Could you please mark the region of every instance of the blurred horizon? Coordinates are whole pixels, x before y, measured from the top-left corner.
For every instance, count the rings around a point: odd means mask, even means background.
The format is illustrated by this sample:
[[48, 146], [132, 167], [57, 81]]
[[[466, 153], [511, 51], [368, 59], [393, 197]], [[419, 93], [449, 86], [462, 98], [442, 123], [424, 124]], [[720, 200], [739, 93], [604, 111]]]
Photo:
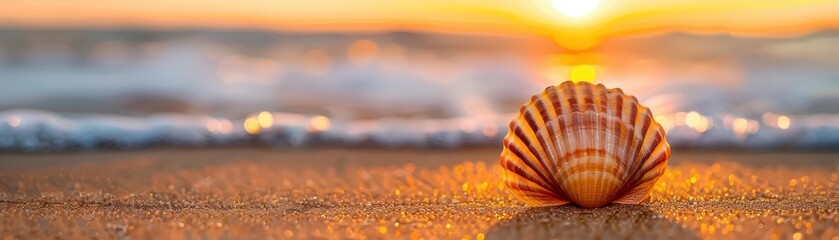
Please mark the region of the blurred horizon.
[[322, 0], [301, 2], [250, 0], [234, 2], [185, 0], [174, 2], [123, 0], [106, 1], [94, 5], [44, 0], [10, 2], [0, 12], [0, 26], [15, 27], [49, 27], [78, 28], [95, 27], [164, 29], [169, 28], [205, 28], [283, 30], [293, 30], [301, 32], [372, 31], [408, 31], [542, 36], [554, 38], [559, 45], [571, 50], [587, 50], [610, 38], [672, 32], [688, 32], [700, 34], [729, 34], [737, 36], [799, 36], [822, 30], [839, 28], [839, 20], [833, 16], [839, 9], [839, 2], [823, 0], [790, 1], [772, 0], [758, 2], [747, 0], [693, 0], [674, 3], [663, 0], [600, 1], [542, 0], [517, 2], [464, 0], [460, 1], [420, 0], [399, 1], [371, 0], [355, 1], [351, 4], [342, 1]]
[[[283, 105], [282, 99], [264, 99], [274, 92], [288, 88], [339, 95], [343, 87], [359, 84], [369, 87], [396, 82], [381, 89], [398, 90], [411, 83], [405, 95], [376, 97], [375, 91], [349, 95], [362, 105], [376, 105], [375, 100], [418, 102], [418, 109], [390, 108], [391, 113], [362, 112], [350, 118], [409, 117], [454, 117], [470, 114], [459, 111], [475, 106], [457, 106], [461, 101], [494, 106], [480, 106], [496, 113], [517, 111], [523, 100], [547, 86], [571, 80], [570, 71], [575, 66], [593, 66], [597, 76], [588, 80], [624, 89], [648, 104], [660, 104], [664, 113], [685, 111], [762, 113], [768, 111], [785, 114], [839, 113], [833, 106], [839, 102], [839, 73], [832, 69], [838, 65], [830, 60], [836, 51], [825, 48], [839, 43], [839, 30], [827, 30], [792, 38], [735, 37], [726, 35], [702, 35], [675, 33], [610, 40], [589, 51], [565, 53], [548, 38], [463, 34], [428, 33], [401, 31], [350, 33], [302, 33], [291, 31], [241, 29], [237, 30], [192, 29], [188, 30], [122, 29], [0, 29], [0, 63], [8, 80], [1, 83], [6, 90], [0, 98], [0, 109], [31, 108], [63, 113], [108, 113], [140, 115], [156, 112], [203, 113], [227, 117], [238, 117], [260, 110], [294, 111], [317, 114], [339, 114], [339, 110], [318, 108], [306, 103]], [[710, 94], [732, 99], [717, 106], [701, 106]], [[484, 80], [513, 82], [516, 88], [473, 85]], [[694, 88], [693, 96], [673, 96], [674, 92], [684, 87]], [[796, 70], [803, 74], [784, 76], [771, 76], [775, 70]], [[52, 81], [65, 82], [80, 81], [57, 89], [45, 84]], [[143, 101], [159, 101], [163, 106], [130, 105]], [[123, 103], [98, 101], [107, 96], [125, 99]], [[165, 65], [192, 67], [177, 74]], [[763, 93], [737, 92], [749, 87], [760, 87]], [[52, 69], [67, 74], [59, 78], [42, 69]], [[295, 102], [324, 100], [297, 96]], [[468, 94], [473, 98], [490, 98], [479, 100], [458, 98]], [[123, 70], [154, 70], [146, 72], [119, 72]], [[242, 91], [229, 91], [232, 86], [242, 86]], [[233, 106], [211, 107], [206, 104], [228, 104]], [[803, 81], [795, 81], [795, 75], [808, 77]], [[211, 91], [201, 97], [195, 90]], [[678, 74], [675, 70], [699, 75]], [[403, 64], [419, 64], [423, 69]], [[786, 67], [773, 70], [772, 65]], [[694, 85], [711, 85], [713, 89]], [[460, 88], [453, 91], [438, 88]]]
[[511, 5], [502, 1], [422, 2], [393, 2], [370, 0], [347, 5], [326, 1], [298, 4], [255, 0], [244, 3], [207, 2], [203, 5], [188, 1], [169, 4], [123, 0], [91, 5], [39, 1], [10, 3], [0, 11], [0, 116], [7, 124], [0, 124], [0, 150], [90, 148], [127, 138], [127, 147], [170, 141], [199, 145], [246, 141], [250, 137], [296, 146], [327, 135], [325, 142], [377, 142], [399, 146], [435, 144], [452, 147], [467, 143], [490, 144], [505, 134], [507, 123], [526, 100], [546, 87], [569, 80], [601, 83], [610, 88], [621, 88], [650, 107], [676, 146], [715, 147], [732, 145], [744, 148], [834, 148], [839, 146], [839, 43], [839, 20], [830, 14], [839, 10], [839, 3], [826, 1], [769, 1], [758, 4], [748, 1], [692, 1], [674, 4], [663, 1], [535, 1]]

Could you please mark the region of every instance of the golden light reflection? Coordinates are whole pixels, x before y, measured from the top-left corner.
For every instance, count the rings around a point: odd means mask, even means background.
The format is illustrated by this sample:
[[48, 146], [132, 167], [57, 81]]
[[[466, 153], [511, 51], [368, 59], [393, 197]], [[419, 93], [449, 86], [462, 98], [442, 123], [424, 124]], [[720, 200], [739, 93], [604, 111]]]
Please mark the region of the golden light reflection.
[[596, 71], [594, 67], [590, 65], [580, 65], [572, 68], [569, 72], [569, 79], [574, 82], [594, 82], [596, 75]]
[[703, 133], [709, 129], [713, 126], [713, 122], [711, 118], [705, 117], [700, 117], [699, 121], [694, 128], [697, 132], [702, 133]]
[[329, 129], [331, 125], [331, 122], [329, 118], [321, 115], [319, 115], [311, 118], [309, 126], [309, 130], [313, 132], [320, 132], [325, 131]]
[[[442, 238], [496, 239], [514, 235], [526, 224], [554, 221], [562, 217], [566, 229], [591, 230], [591, 225], [616, 227], [607, 229], [608, 233], [626, 234], [624, 230], [637, 226], [642, 228], [640, 234], [623, 236], [627, 238], [641, 238], [659, 234], [678, 239], [682, 237], [718, 239], [724, 234], [736, 239], [762, 239], [768, 236], [779, 239], [800, 235], [802, 239], [815, 238], [832, 239], [836, 222], [834, 208], [836, 200], [825, 196], [839, 184], [839, 176], [833, 168], [810, 168], [806, 169], [753, 165], [771, 159], [788, 160], [800, 158], [801, 155], [784, 155], [782, 159], [771, 153], [731, 158], [693, 153], [681, 153], [679, 162], [670, 163], [649, 194], [649, 200], [638, 206], [609, 206], [601, 209], [587, 210], [569, 206], [552, 213], [536, 212], [517, 199], [503, 183], [503, 168], [491, 158], [498, 154], [493, 148], [469, 154], [433, 151], [412, 155], [395, 151], [371, 152], [364, 150], [339, 153], [372, 164], [387, 162], [389, 166], [369, 166], [364, 163], [344, 169], [340, 166], [312, 164], [302, 165], [293, 159], [310, 159], [312, 156], [291, 152], [270, 153], [292, 161], [234, 161], [238, 164], [214, 164], [173, 171], [181, 174], [173, 177], [158, 178], [150, 185], [140, 177], [135, 188], [166, 192], [168, 188], [187, 189], [192, 186], [200, 191], [212, 190], [213, 197], [245, 206], [263, 206], [267, 202], [278, 207], [313, 201], [331, 205], [347, 204], [348, 199], [359, 203], [345, 208], [313, 208], [311, 214], [298, 214], [273, 218], [270, 227], [253, 234], [278, 234], [282, 237], [320, 238], [349, 233], [360, 238], [372, 238], [376, 236]], [[176, 228], [167, 227], [167, 222], [135, 228], [140, 234], [149, 235], [161, 230], [168, 234], [183, 234], [190, 227], [212, 226], [212, 230], [221, 227], [244, 231], [254, 230], [253, 219], [263, 217], [246, 215], [244, 220], [237, 220], [238, 212], [231, 212], [233, 221], [219, 223], [218, 217], [202, 218], [214, 203], [193, 202], [201, 211], [184, 212], [185, 217], [198, 219], [190, 222], [175, 221]], [[100, 191], [98, 177], [76, 179], [85, 191]], [[226, 186], [220, 187], [190, 184], [207, 180], [207, 176], [222, 176]], [[416, 164], [414, 159], [435, 159], [450, 158], [462, 161], [445, 164]], [[170, 218], [171, 213], [146, 210], [147, 218]], [[62, 221], [78, 218], [74, 213], [55, 220]], [[133, 200], [159, 202], [159, 196]], [[547, 231], [558, 226], [540, 226], [537, 231]], [[598, 231], [579, 238], [603, 236]], [[196, 191], [179, 191], [171, 194], [191, 194]], [[370, 217], [370, 208], [382, 216]], [[32, 211], [22, 205], [16, 212]], [[300, 194], [301, 185], [305, 187], [307, 194]], [[512, 223], [511, 228], [497, 228]], [[194, 197], [182, 196], [187, 202]], [[124, 179], [115, 179], [121, 183], [128, 182]], [[119, 171], [98, 171], [110, 173]]]
[[571, 17], [580, 17], [585, 16], [591, 13], [599, 6], [600, 2], [599, 0], [552, 0], [553, 5], [556, 10], [565, 15]]
[[368, 40], [358, 40], [352, 44], [348, 50], [348, 57], [351, 62], [358, 65], [362, 65], [367, 64], [373, 61], [377, 57], [379, 50], [378, 44], [372, 41]]
[[18, 116], [10, 116], [7, 120], [7, 124], [13, 128], [16, 128], [20, 126], [22, 122], [22, 119]]
[[274, 119], [272, 114], [264, 111], [258, 114], [258, 123], [261, 128], [270, 128], [274, 123]]
[[252, 117], [248, 117], [244, 122], [243, 125], [245, 130], [250, 134], [256, 134], [260, 132], [261, 128], [258, 120]]
[[698, 112], [692, 111], [685, 116], [685, 125], [691, 128], [696, 128], [700, 122], [702, 118], [702, 117]]
[[780, 115], [777, 120], [777, 124], [778, 128], [783, 129], [787, 129], [790, 127], [791, 123], [790, 119], [788, 116]]
[[732, 130], [738, 135], [743, 136], [748, 132], [749, 128], [749, 122], [747, 119], [741, 118], [737, 118], [733, 120], [732, 126]]

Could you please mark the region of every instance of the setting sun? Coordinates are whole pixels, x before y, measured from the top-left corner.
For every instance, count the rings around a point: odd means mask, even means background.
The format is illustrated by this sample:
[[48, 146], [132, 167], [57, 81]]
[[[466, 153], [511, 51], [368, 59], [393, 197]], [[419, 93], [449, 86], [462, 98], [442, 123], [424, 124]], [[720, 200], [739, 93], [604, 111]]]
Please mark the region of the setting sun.
[[596, 9], [600, 2], [599, 0], [553, 0], [553, 5], [556, 10], [565, 15], [571, 17], [582, 17], [587, 15], [591, 13]]
[[572, 68], [569, 73], [569, 79], [574, 82], [593, 82], [596, 76], [596, 70], [590, 65], [580, 65]]

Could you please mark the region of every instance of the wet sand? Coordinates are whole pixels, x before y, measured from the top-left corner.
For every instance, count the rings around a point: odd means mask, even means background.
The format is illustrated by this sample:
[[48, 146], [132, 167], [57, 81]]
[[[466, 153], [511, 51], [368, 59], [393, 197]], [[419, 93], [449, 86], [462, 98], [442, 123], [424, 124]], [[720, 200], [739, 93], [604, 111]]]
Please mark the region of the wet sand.
[[79, 238], [188, 239], [342, 238], [471, 239], [542, 239], [548, 237], [580, 239], [598, 238], [617, 239], [691, 239], [708, 238], [747, 239], [839, 239], [839, 153], [674, 153], [666, 173], [656, 186], [649, 201], [640, 205], [613, 205], [598, 209], [583, 209], [573, 206], [529, 208], [510, 194], [502, 185], [496, 159], [500, 149], [438, 150], [362, 150], [328, 149], [277, 151], [265, 149], [214, 149], [210, 150], [162, 150], [60, 154], [1, 154], [0, 160], [0, 237], [7, 239]]

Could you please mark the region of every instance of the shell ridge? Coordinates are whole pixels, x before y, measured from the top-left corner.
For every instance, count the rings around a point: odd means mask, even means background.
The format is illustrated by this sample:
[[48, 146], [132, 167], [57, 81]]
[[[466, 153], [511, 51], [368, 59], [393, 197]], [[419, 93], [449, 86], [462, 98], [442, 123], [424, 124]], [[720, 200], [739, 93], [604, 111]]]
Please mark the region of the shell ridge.
[[[634, 153], [633, 158], [633, 163], [630, 174], [633, 178], [628, 180], [626, 185], [629, 186], [635, 185], [644, 166], [655, 149], [661, 140], [660, 137], [655, 130], [650, 128], [652, 119], [646, 118], [641, 130], [644, 136], [636, 143], [638, 144], [637, 149], [633, 150]], [[651, 115], [650, 111], [645, 108], [645, 116]], [[638, 154], [646, 150], [644, 157], [639, 157]], [[645, 148], [649, 139], [650, 144], [656, 144]], [[628, 191], [631, 189], [626, 189], [624, 185], [623, 190]]]
[[[545, 172], [554, 172], [550, 166], [551, 164], [547, 162], [548, 160], [547, 154], [544, 152], [545, 148], [544, 139], [540, 138], [540, 134], [537, 132], [543, 130], [544, 120], [541, 115], [533, 114], [534, 103], [539, 100], [534, 96], [526, 106], [526, 111], [521, 114], [527, 114], [529, 133], [536, 138], [536, 141], [531, 141], [531, 136], [529, 135], [518, 138], [527, 138], [527, 143], [525, 143], [531, 153], [534, 155], [535, 159]], [[543, 179], [549, 184], [556, 186], [558, 183], [554, 178], [546, 177]], [[535, 118], [536, 116], [540, 118], [538, 122]], [[539, 144], [538, 146], [534, 146], [534, 142]]]
[[539, 195], [552, 196], [554, 195], [550, 192], [543, 189], [536, 188], [532, 188], [530, 184], [522, 183], [517, 181], [515, 182], [509, 182], [508, 185], [509, 187], [523, 192], [538, 193]]
[[516, 197], [524, 201], [529, 204], [563, 204], [568, 202], [561, 199], [556, 198], [556, 196], [542, 190], [530, 188], [528, 185], [517, 182], [508, 182], [506, 185], [512, 190], [517, 193]]
[[624, 155], [622, 160], [626, 163], [628, 171], [627, 175], [628, 179], [624, 179], [624, 181], [615, 194], [615, 196], [621, 196], [632, 186], [637, 179], [637, 173], [640, 166], [638, 156], [643, 147], [644, 136], [639, 136], [639, 130], [636, 126], [637, 120], [641, 114], [638, 113], [638, 109], [637, 99], [629, 97], [625, 95], [621, 97], [624, 99], [623, 103], [628, 106], [623, 109], [630, 112], [623, 116], [625, 121], [629, 126], [627, 134], [628, 139], [624, 148]]
[[[630, 113], [629, 118], [629, 126], [632, 126], [633, 133], [629, 136], [633, 137], [630, 146], [631, 147], [627, 152], [628, 154], [626, 159], [623, 160], [627, 161], [632, 166], [633, 172], [637, 163], [636, 159], [637, 155], [640, 150], [639, 148], [641, 145], [640, 141], [638, 141], [639, 136], [637, 127], [637, 123], [639, 115], [637, 107], [638, 107], [637, 102], [633, 97], [626, 102], [629, 104], [629, 108]], [[643, 139], [640, 140], [643, 141]]]
[[[563, 84], [561, 89], [557, 89], [557, 101], [558, 113], [558, 118], [555, 120], [558, 127], [556, 132], [557, 134], [557, 138], [555, 138], [560, 144], [563, 148], [566, 153], [572, 151], [572, 147], [567, 139], [568, 137], [568, 127], [567, 120], [563, 117], [559, 117], [560, 116], [566, 116], [570, 114], [571, 110], [570, 105], [567, 100], [569, 93], [570, 88], [566, 87], [570, 84]], [[560, 177], [565, 175], [564, 171], [565, 167], [563, 166], [567, 165], [567, 158], [563, 158], [559, 160], [562, 161], [562, 166], [558, 172], [557, 177]], [[564, 185], [560, 185], [563, 189], [567, 192]]]
[[[636, 182], [637, 186], [633, 188], [628, 191], [624, 195], [617, 198], [614, 202], [621, 203], [638, 203], [644, 200], [649, 194], [652, 190], [652, 186], [648, 186], [653, 184], [664, 174], [664, 168], [666, 165], [666, 161], [662, 161], [657, 164], [644, 175], [640, 180]], [[663, 154], [661, 157], [666, 158]]]
[[652, 159], [652, 155], [655, 153], [659, 153], [663, 150], [664, 146], [663, 136], [657, 131], [653, 130], [650, 130], [652, 136], [649, 138], [651, 142], [647, 145], [650, 145], [649, 149], [648, 149], [642, 159], [646, 159], [645, 164], [641, 165], [641, 170], [645, 170], [650, 168], [646, 166], [649, 161], [646, 160]]
[[542, 161], [534, 161], [533, 159], [538, 157], [532, 153], [532, 149], [528, 149], [528, 152], [523, 151], [520, 145], [523, 144], [529, 147], [533, 145], [525, 142], [526, 141], [530, 141], [530, 139], [523, 136], [524, 132], [520, 125], [515, 125], [514, 130], [508, 133], [508, 139], [512, 139], [508, 143], [507, 147], [510, 151], [513, 154], [520, 159], [523, 164], [534, 173], [540, 179], [531, 179], [531, 181], [537, 181], [541, 183], [542, 187], [552, 192], [559, 197], [565, 196], [557, 186], [557, 184], [551, 184], [556, 181], [551, 181], [552, 177], [548, 177], [543, 169], [536, 166], [537, 163], [542, 164]]
[[[650, 147], [642, 148], [645, 153], [639, 160], [641, 164], [637, 164], [636, 169], [634, 169], [630, 176], [634, 177], [628, 180], [626, 186], [623, 187], [621, 195], [629, 194], [639, 187], [645, 180], [646, 173], [648, 173], [661, 163], [657, 161], [662, 157], [670, 157], [668, 156], [662, 156], [662, 151], [666, 151], [664, 145], [663, 136], [660, 130], [660, 125], [657, 125], [658, 128], [649, 128], [644, 138], [645, 142], [641, 145]], [[653, 154], [659, 155], [653, 161]], [[647, 163], [652, 163], [651, 166], [647, 166]]]
[[[590, 99], [588, 94], [590, 89], [588, 84], [574, 85], [577, 87], [575, 100], [579, 106], [579, 113], [575, 115], [578, 123], [574, 126], [578, 126], [577, 135], [583, 148], [593, 148], [595, 142], [593, 137], [585, 137], [588, 136], [592, 136], [590, 127], [586, 128], [583, 127], [591, 124], [591, 119], [589, 99]], [[601, 164], [592, 164], [591, 152], [586, 152], [586, 156], [584, 160], [583, 166], [599, 165]], [[585, 191], [586, 194], [583, 195], [584, 199], [590, 199], [593, 197], [588, 194], [592, 191]], [[591, 179], [591, 171], [586, 171], [584, 176]], [[597, 189], [595, 185], [597, 180], [593, 179], [595, 183], [590, 187]]]
[[[544, 118], [539, 109], [537, 104], [538, 100], [534, 95], [529, 103], [525, 105], [524, 112], [520, 112], [522, 113], [527, 121], [528, 133], [533, 134], [525, 136], [529, 143], [527, 144], [531, 151], [538, 159], [546, 171], [550, 169], [547, 166], [543, 161], [544, 158], [547, 157], [544, 151], [544, 145], [538, 138], [538, 131], [544, 128]], [[534, 141], [531, 141], [533, 137], [537, 138], [535, 142], [539, 144], [539, 146], [533, 146]], [[534, 114], [534, 108], [540, 114]], [[537, 121], [536, 117], [540, 118]]]
[[[631, 103], [624, 101], [625, 96], [617, 96], [618, 101], [621, 105], [621, 110], [619, 115], [622, 122], [621, 135], [619, 136], [634, 137], [634, 130], [629, 123], [630, 114], [628, 114], [632, 112], [627, 113], [631, 107]], [[625, 141], [618, 143], [622, 143], [620, 148], [618, 148], [622, 154], [620, 158], [626, 169], [629, 169], [629, 174], [633, 173], [632, 172], [632, 166], [628, 156], [630, 153], [629, 149], [630, 149], [632, 143], [631, 138], [626, 138]], [[623, 186], [627, 183], [628, 179], [624, 179]], [[626, 107], [629, 103], [630, 107]], [[615, 194], [620, 194], [620, 191]], [[630, 127], [626, 127], [627, 124]], [[618, 188], [622, 189], [623, 187]]]
[[[536, 160], [542, 168], [540, 169], [543, 171], [547, 171], [547, 169], [539, 158], [540, 158], [538, 149], [528, 134], [532, 134], [535, 135], [533, 128], [529, 123], [531, 121], [525, 121], [529, 124], [517, 124], [513, 127], [513, 131], [514, 140], [516, 140], [522, 144], [526, 147], [528, 152], [532, 157], [527, 156], [521, 159], [526, 159], [532, 162], [535, 157]], [[540, 171], [535, 166], [531, 166], [534, 171]], [[528, 115], [521, 118], [529, 119]], [[524, 127], [528, 127], [527, 131]], [[534, 142], [538, 142], [538, 138], [537, 140]]]
[[[596, 149], [602, 149], [597, 154], [601, 155], [603, 159], [608, 159], [614, 162], [617, 167], [612, 171], [605, 171], [612, 173], [611, 175], [619, 179], [625, 179], [630, 175], [626, 174], [629, 172], [628, 167], [620, 157], [621, 156], [615, 154], [623, 151], [618, 151], [619, 144], [609, 144], [609, 147], [602, 146], [601, 143], [619, 143], [622, 141], [627, 141], [615, 136], [625, 136], [627, 132], [627, 128], [625, 123], [618, 119], [609, 120], [613, 118], [603, 112], [595, 115], [601, 123], [595, 126], [601, 131], [603, 141], [597, 141]], [[607, 198], [614, 198], [619, 194], [621, 186], [615, 186], [607, 188], [607, 184], [612, 184], [608, 179], [606, 174], [599, 175], [597, 187], [604, 190], [603, 196]], [[600, 162], [601, 165], [605, 166], [611, 162], [605, 160]], [[621, 126], [610, 128], [603, 128], [603, 126]], [[617, 130], [617, 135], [613, 130]], [[612, 131], [608, 131], [608, 129], [613, 129]]]
[[[547, 177], [546, 181], [549, 181], [546, 183], [552, 186], [558, 187], [559, 186], [559, 182], [553, 177]], [[567, 194], [565, 194], [560, 188], [556, 189], [556, 194], [561, 197], [566, 198], [567, 198]], [[540, 132], [538, 136], [537, 136], [540, 140], [545, 141], [544, 138], [545, 131], [540, 130]], [[554, 172], [556, 171], [554, 167], [548, 166], [549, 167], [550, 167], [549, 171], [553, 173]], [[549, 163], [553, 161], [550, 159], [546, 159]]]
[[[566, 152], [571, 152], [573, 148], [569, 140], [567, 141], [569, 134], [569, 127], [565, 118], [571, 113], [570, 110], [569, 104], [567, 104], [567, 87], [560, 92], [558, 91], [557, 99], [556, 99], [559, 104], [556, 105], [559, 109], [558, 117], [554, 121], [558, 128], [556, 129], [557, 137], [555, 138], [556, 142], [559, 142], [558, 146]], [[565, 170], [568, 163], [568, 158], [560, 158], [559, 168], [556, 172], [556, 178], [567, 176]], [[570, 189], [558, 179], [556, 180], [561, 183], [557, 186], [563, 190], [570, 200], [572, 198], [568, 193]], [[559, 138], [563, 136], [563, 140]]]
[[665, 166], [670, 155], [669, 150], [669, 146], [664, 142], [660, 142], [654, 149], [650, 151], [656, 154], [655, 156], [651, 156], [647, 162], [650, 162], [649, 166], [645, 165], [643, 168], [645, 174], [641, 176], [642, 181], [646, 176], [648, 174], [660, 166]]
[[[607, 107], [606, 116], [613, 116], [611, 117], [617, 121], [610, 121], [609, 124], [613, 132], [607, 140], [611, 143], [609, 147], [610, 147], [612, 153], [616, 154], [620, 152], [619, 150], [622, 145], [621, 142], [626, 140], [617, 136], [625, 136], [626, 132], [626, 128], [622, 119], [622, 96], [617, 94], [611, 93], [611, 90], [607, 90]], [[619, 163], [624, 169], [622, 174], [626, 174], [626, 167], [624, 163]], [[608, 194], [613, 196], [616, 195], [618, 190], [615, 189]]]
[[[534, 166], [532, 162], [527, 158], [522, 155], [523, 154], [516, 145], [511, 144], [507, 147], [511, 153], [517, 157], [523, 163], [537, 175], [540, 179], [534, 179], [533, 182], [538, 182], [542, 184], [548, 183], [547, 178], [544, 173]], [[557, 192], [557, 190], [549, 185], [547, 186], [542, 185], [547, 189], [553, 192]], [[518, 167], [518, 165], [514, 165]]]
[[[558, 142], [560, 144], [555, 144], [557, 151], [557, 168], [554, 172], [554, 180], [558, 183], [557, 186], [562, 192], [566, 199], [570, 199], [570, 197], [567, 193], [568, 191], [558, 178], [565, 176], [565, 168], [567, 164], [567, 159], [564, 155], [571, 150], [567, 147], [566, 141], [562, 141], [558, 138], [562, 136], [562, 134], [554, 134], [554, 142]], [[556, 126], [560, 125], [560, 121], [557, 119], [551, 121], [548, 125]], [[562, 127], [552, 127], [555, 133], [560, 133]]]
[[[600, 98], [602, 92], [600, 89], [596, 89], [593, 85], [587, 85], [586, 92], [586, 102], [590, 102], [592, 113], [589, 115], [594, 126], [592, 129], [592, 136], [597, 136], [598, 141], [593, 141], [595, 150], [596, 149], [605, 149], [603, 144], [607, 142], [607, 138], [609, 134], [607, 134], [607, 129], [603, 127], [607, 119], [600, 115], [602, 108]], [[597, 189], [605, 189], [608, 183], [605, 175], [601, 174], [595, 180], [594, 187]], [[609, 167], [606, 161], [601, 161], [600, 164], [603, 169]], [[607, 154], [604, 150], [604, 153], [599, 153], [604, 159], [607, 158]], [[612, 172], [618, 173], [618, 166]]]
[[617, 129], [618, 134], [612, 134], [616, 136], [614, 147], [613, 150], [616, 153], [622, 153], [621, 155], [616, 154], [614, 158], [618, 161], [622, 168], [621, 177], [622, 181], [621, 186], [613, 189], [609, 194], [611, 196], [618, 196], [622, 190], [623, 187], [626, 183], [627, 179], [631, 177], [631, 165], [623, 158], [627, 148], [626, 146], [632, 141], [624, 136], [629, 136], [631, 127], [625, 122], [621, 120], [617, 120], [614, 124], [618, 126]]
[[[550, 130], [550, 126], [546, 123], [555, 116], [548, 112], [550, 108], [549, 109], [546, 105], [551, 103], [544, 100], [545, 94], [540, 94], [536, 102], [536, 107], [540, 114], [542, 122], [541, 128], [537, 130], [536, 134], [541, 142], [542, 140], [541, 145], [547, 158], [546, 161], [547, 165], [549, 171], [554, 172], [556, 171], [557, 156], [553, 147], [555, 145], [553, 137], [554, 133]], [[555, 178], [551, 178], [552, 184], [559, 185]], [[548, 135], [547, 137], [544, 135]]]
[[[563, 116], [563, 121], [567, 127], [563, 130], [562, 136], [566, 136], [566, 140], [562, 142], [567, 144], [568, 148], [567, 149], [571, 152], [576, 151], [577, 147], [575, 143], [577, 142], [574, 126], [574, 119], [572, 115]], [[576, 192], [578, 186], [574, 185], [569, 185], [569, 181], [563, 181], [561, 184], [563, 188], [571, 199], [575, 202], [579, 202], [578, 196], [576, 196], [572, 193]], [[573, 166], [570, 161], [574, 158], [568, 158], [564, 159], [566, 167], [563, 170], [561, 174], [562, 177], [567, 179], [573, 176], [570, 172], [569, 168]], [[571, 119], [565, 119], [566, 117]]]
[[[559, 155], [556, 142], [554, 128], [552, 122], [554, 121], [549, 119], [555, 119], [557, 115], [554, 111], [551, 101], [545, 100], [547, 94], [540, 94], [539, 100], [536, 106], [542, 116], [543, 122], [544, 123], [543, 128], [538, 130], [537, 135], [542, 143], [543, 148], [546, 152], [545, 153], [548, 157], [547, 161], [550, 173], [556, 173], [558, 170]], [[568, 199], [567, 195], [561, 188], [558, 180], [554, 177], [550, 177], [551, 184], [560, 188], [557, 193], [561, 198]], [[552, 105], [549, 107], [546, 105]]]
[[[502, 167], [507, 170], [508, 170], [508, 174], [512, 174], [518, 177], [515, 179], [522, 179], [532, 183], [548, 192], [554, 192], [554, 190], [548, 186], [545, 185], [545, 183], [536, 179], [531, 175], [523, 168], [517, 164], [512, 160], [509, 152], [506, 153], [502, 160]], [[505, 180], [506, 183], [509, 184], [511, 183], [509, 176]], [[515, 181], [518, 182], [518, 180]]]
[[646, 160], [646, 158], [638, 158], [640, 153], [644, 150], [644, 145], [645, 147], [647, 142], [649, 134], [655, 134], [653, 129], [651, 129], [652, 118], [650, 110], [636, 103], [641, 110], [642, 108], [643, 114], [639, 114], [638, 118], [640, 118], [642, 125], [640, 131], [638, 131], [643, 138], [640, 141], [641, 145], [639, 149], [638, 148], [634, 154], [636, 165], [643, 166], [643, 164], [639, 164], [636, 162]]

